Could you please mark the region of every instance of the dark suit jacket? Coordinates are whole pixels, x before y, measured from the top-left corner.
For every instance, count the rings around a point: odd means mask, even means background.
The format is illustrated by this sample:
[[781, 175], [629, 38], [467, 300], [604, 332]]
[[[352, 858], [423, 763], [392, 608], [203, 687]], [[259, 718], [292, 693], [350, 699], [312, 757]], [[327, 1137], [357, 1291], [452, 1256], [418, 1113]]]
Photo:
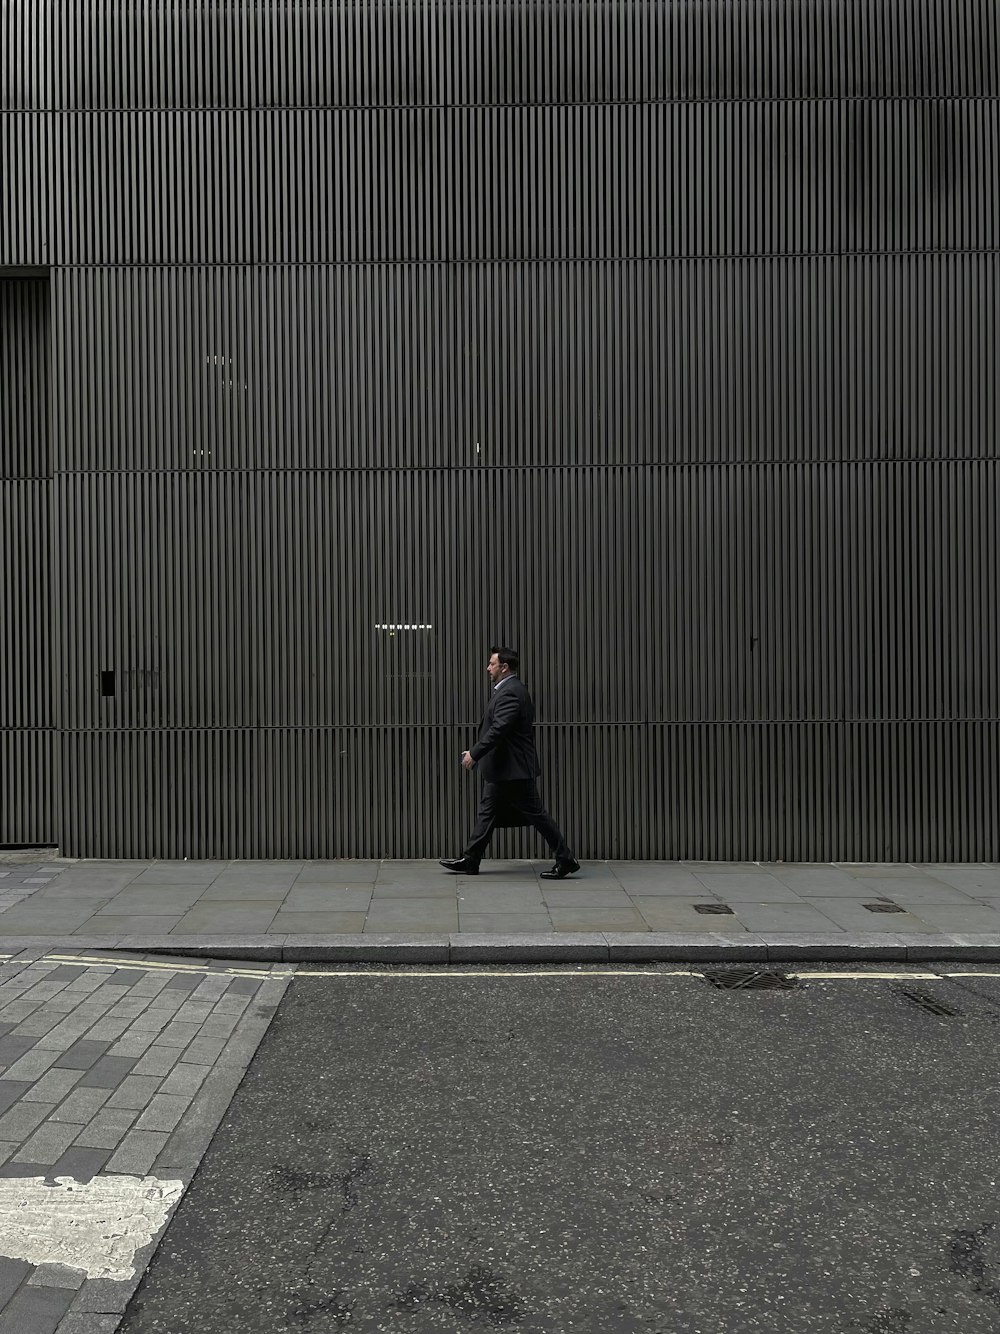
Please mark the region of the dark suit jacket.
[[535, 748], [533, 733], [534, 708], [528, 691], [518, 676], [510, 676], [498, 687], [492, 688], [490, 701], [480, 725], [478, 741], [469, 750], [484, 780], [493, 783], [536, 779], [541, 772]]

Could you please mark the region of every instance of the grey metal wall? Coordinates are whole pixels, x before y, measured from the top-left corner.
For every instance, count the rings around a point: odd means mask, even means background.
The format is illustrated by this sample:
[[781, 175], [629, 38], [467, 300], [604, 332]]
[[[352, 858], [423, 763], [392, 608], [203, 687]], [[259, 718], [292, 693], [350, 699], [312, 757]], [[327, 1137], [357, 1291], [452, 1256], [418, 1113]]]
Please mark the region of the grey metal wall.
[[0, 598], [0, 844], [49, 844], [57, 841], [53, 786], [52, 676], [50, 554], [51, 454], [49, 392], [50, 337], [47, 282], [42, 278], [0, 278]]
[[[49, 322], [49, 421], [50, 482], [3, 473], [3, 556], [21, 593], [5, 607], [1, 842], [54, 836], [71, 855], [434, 856], [456, 850], [472, 813], [473, 785], [456, 763], [485, 703], [485, 650], [497, 638], [519, 645], [537, 706], [546, 798], [581, 856], [965, 860], [1000, 858], [1000, 680], [997, 607], [1000, 24], [994, 0], [670, 0], [627, 3], [181, 3], [27, 4], [2, 8], [0, 266], [45, 265], [46, 282], [0, 283], [5, 335], [30, 297]], [[7, 405], [23, 374], [5, 350], [4, 441], [27, 438]], [[54, 738], [54, 774], [23, 756]], [[541, 852], [533, 838], [511, 832], [499, 852]]]

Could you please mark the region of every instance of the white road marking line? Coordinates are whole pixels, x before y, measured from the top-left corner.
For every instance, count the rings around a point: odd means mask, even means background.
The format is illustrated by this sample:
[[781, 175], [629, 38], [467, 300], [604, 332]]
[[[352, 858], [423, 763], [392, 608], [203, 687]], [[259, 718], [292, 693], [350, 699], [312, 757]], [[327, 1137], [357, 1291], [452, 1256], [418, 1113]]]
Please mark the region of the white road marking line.
[[932, 980], [950, 975], [932, 972], [846, 972], [823, 971], [791, 972], [780, 969], [791, 977], [806, 980], [850, 980], [889, 979], [904, 978], [910, 980]]
[[[573, 964], [557, 968], [505, 968], [502, 964], [484, 968], [458, 968], [445, 964], [430, 969], [409, 969], [404, 965], [390, 969], [349, 968], [339, 969], [295, 969], [291, 966], [270, 970], [235, 967], [211, 968], [204, 965], [131, 960], [124, 961], [102, 957], [52, 954], [33, 962], [66, 964], [89, 968], [105, 968], [109, 970], [145, 969], [255, 978], [262, 980], [284, 980], [308, 977], [363, 978], [375, 977], [420, 978], [482, 977], [486, 978], [555, 977], [582, 978], [600, 976], [678, 978], [703, 979], [704, 972], [720, 966], [748, 968], [753, 965], [706, 962], [703, 967], [673, 970], [631, 967], [602, 969]], [[794, 979], [809, 980], [936, 980], [967, 977], [1000, 978], [1000, 971], [849, 971], [823, 970], [793, 971], [778, 963], [759, 965], [760, 970], [777, 970]]]
[[126, 961], [90, 956], [50, 954], [36, 961], [92, 968], [105, 968], [111, 971], [118, 970], [145, 969], [167, 971], [179, 973], [203, 973], [213, 975], [251, 977], [269, 980], [282, 980], [296, 975], [290, 969], [282, 968], [273, 971], [260, 969], [244, 969], [230, 966], [223, 968], [194, 964], [179, 964], [156, 961], [130, 960]]
[[299, 970], [292, 976], [296, 979], [303, 977], [391, 977], [534, 977], [541, 976], [545, 977], [642, 976], [658, 977], [691, 975], [687, 970], [671, 971], [632, 969], [621, 970], [607, 969], [577, 969], [570, 966], [559, 969], [539, 969], [521, 970], [506, 968], [501, 972], [478, 969], [459, 969], [442, 963], [438, 970], [412, 970], [403, 971], [366, 969], [363, 973], [352, 970]]
[[[567, 977], [582, 978], [599, 976], [685, 977], [703, 981], [703, 972], [721, 966], [707, 962], [703, 968], [686, 970], [622, 969], [542, 969], [520, 970], [506, 967], [503, 971], [461, 970], [443, 964], [436, 970], [307, 970], [301, 969], [292, 975], [295, 980], [304, 977], [515, 977]], [[778, 965], [762, 965], [761, 970], [777, 970], [790, 977], [806, 980], [880, 980], [891, 979], [924, 980], [971, 976], [1000, 977], [1000, 972], [991, 973], [883, 972], [793, 972]], [[748, 967], [742, 964], [732, 967]]]
[[162, 1228], [170, 1211], [185, 1189], [183, 1181], [111, 1174], [81, 1184], [71, 1176], [57, 1176], [55, 1186], [45, 1186], [45, 1177], [0, 1178], [0, 1233], [5, 1257], [33, 1264], [60, 1264], [84, 1270], [89, 1278], [126, 1280], [135, 1276], [134, 1253], [149, 1243]]

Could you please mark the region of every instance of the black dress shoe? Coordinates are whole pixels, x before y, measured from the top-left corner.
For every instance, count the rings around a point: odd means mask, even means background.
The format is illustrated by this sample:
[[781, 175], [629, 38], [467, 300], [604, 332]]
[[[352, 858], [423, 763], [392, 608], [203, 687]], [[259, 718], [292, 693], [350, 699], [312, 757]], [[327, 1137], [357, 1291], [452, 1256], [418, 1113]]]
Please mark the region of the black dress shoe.
[[568, 861], [556, 862], [552, 870], [540, 873], [540, 878], [548, 880], [560, 880], [580, 870], [580, 863], [574, 859]]
[[472, 862], [465, 858], [461, 858], [454, 860], [448, 860], [440, 859], [440, 864], [447, 870], [451, 872], [467, 874], [471, 875], [478, 874], [479, 868], [478, 863]]

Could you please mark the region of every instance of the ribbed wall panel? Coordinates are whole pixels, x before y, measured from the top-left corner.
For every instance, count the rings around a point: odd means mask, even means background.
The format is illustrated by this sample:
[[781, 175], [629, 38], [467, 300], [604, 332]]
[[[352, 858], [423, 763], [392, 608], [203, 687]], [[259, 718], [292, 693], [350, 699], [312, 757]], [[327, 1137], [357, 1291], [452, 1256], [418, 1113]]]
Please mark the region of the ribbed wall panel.
[[[515, 642], [537, 704], [546, 799], [582, 856], [920, 860], [1000, 859], [997, 332], [1000, 237], [1000, 21], [995, 0], [667, 0], [480, 3], [173, 0], [20, 1], [0, 12], [0, 266], [51, 266], [51, 483], [31, 464], [49, 345], [27, 335], [5, 353], [3, 524], [5, 680], [0, 709], [1, 842], [58, 840], [71, 856], [434, 856], [455, 849], [471, 818], [476, 784], [457, 765], [483, 707], [489, 643]], [[539, 840], [511, 830], [495, 851], [539, 854]]]
[[[575, 722], [981, 719], [1000, 717], [1000, 664], [995, 577], [1000, 564], [1000, 463], [724, 467], [86, 475], [58, 478], [55, 513], [63, 632], [66, 725], [92, 727], [400, 724], [471, 723], [484, 707], [486, 646], [496, 641], [517, 643], [541, 720]], [[104, 669], [120, 673], [114, 698], [99, 693]], [[430, 630], [380, 631], [395, 624], [430, 626]], [[486, 554], [499, 541], [502, 559]]]
[[0, 7], [0, 110], [40, 109], [48, 106], [49, 82], [52, 66], [52, 56], [50, 30], [51, 0], [35, 0], [31, 3], [17, 3], [5, 0]]
[[52, 706], [53, 682], [50, 624], [51, 611], [49, 489], [52, 467], [49, 422], [49, 311], [47, 285], [44, 281], [0, 279], [0, 845], [42, 845], [53, 841]]
[[50, 417], [50, 358], [49, 283], [43, 279], [0, 278], [0, 479], [48, 478], [52, 472]]
[[104, 268], [59, 270], [54, 279], [58, 467], [68, 470], [311, 468], [997, 457], [1000, 452], [1000, 268], [995, 254], [639, 262], [230, 268]]
[[[4, 685], [0, 695], [0, 728], [50, 727], [52, 686], [49, 620], [51, 612], [49, 568], [49, 483], [45, 481], [10, 481], [0, 478], [0, 669]], [[2, 813], [0, 809], [0, 844], [3, 840]]]
[[586, 0], [582, 3], [478, 3], [474, 0], [361, 0], [340, 4], [300, 0], [262, 4], [118, 0], [98, 6], [55, 0], [54, 90], [58, 105], [69, 107], [276, 106], [323, 105], [375, 106], [789, 97], [985, 96], [1000, 93], [997, 8], [993, 0], [669, 0]]
[[50, 847], [59, 844], [62, 827], [56, 812], [58, 794], [53, 762], [56, 735], [51, 729], [34, 726], [27, 729], [0, 726], [0, 847]]
[[0, 267], [46, 265], [49, 261], [49, 191], [50, 165], [49, 119], [46, 113], [0, 111]]
[[1000, 100], [957, 101], [708, 103], [360, 111], [195, 112], [68, 115], [55, 120], [54, 166], [68, 180], [54, 212], [54, 263], [136, 263], [648, 257], [936, 249], [995, 249], [1000, 241], [996, 171], [1000, 158]]
[[[547, 803], [580, 856], [639, 858], [723, 859], [971, 861], [996, 858], [1000, 839], [1000, 726], [938, 722], [867, 724], [742, 723], [637, 727], [582, 725], [538, 728], [538, 745], [547, 776], [541, 785]], [[476, 784], [458, 765], [458, 751], [468, 738], [468, 729], [407, 727], [386, 729], [107, 732], [63, 733], [61, 764], [75, 779], [67, 788], [61, 837], [66, 855], [141, 857], [431, 857], [455, 847], [472, 820]], [[541, 841], [519, 830], [498, 835], [493, 855], [544, 857]]]

